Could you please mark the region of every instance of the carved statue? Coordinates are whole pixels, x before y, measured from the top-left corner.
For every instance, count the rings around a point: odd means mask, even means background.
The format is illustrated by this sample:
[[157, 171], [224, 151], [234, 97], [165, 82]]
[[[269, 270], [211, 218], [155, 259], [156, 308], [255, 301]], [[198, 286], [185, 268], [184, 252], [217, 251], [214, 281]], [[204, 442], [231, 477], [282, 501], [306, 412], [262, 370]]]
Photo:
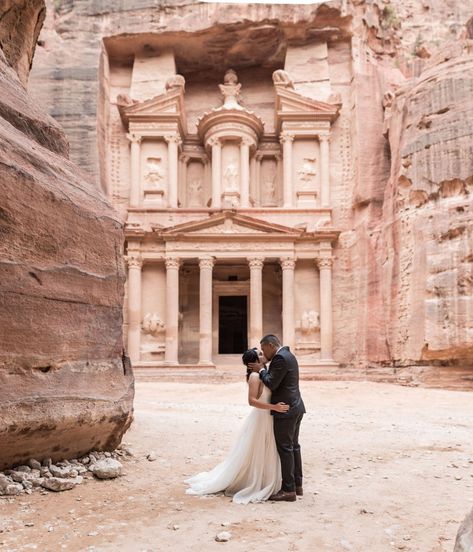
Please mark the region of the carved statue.
[[271, 165], [265, 172], [263, 176], [263, 189], [264, 199], [266, 203], [273, 203], [275, 199], [276, 193], [276, 175], [277, 175], [275, 167]]
[[316, 162], [316, 158], [304, 158], [304, 161], [300, 167], [297, 172], [304, 188], [309, 187], [310, 183], [316, 175], [316, 168], [315, 166]]
[[133, 105], [138, 102], [137, 101], [132, 99], [128, 94], [118, 94], [116, 100], [118, 106], [129, 106]]
[[147, 170], [144, 180], [147, 185], [152, 188], [159, 189], [161, 188], [160, 184], [164, 177], [164, 173], [161, 167], [161, 158], [153, 157], [148, 157], [146, 166]]
[[157, 313], [149, 313], [145, 315], [142, 323], [142, 327], [143, 333], [151, 335], [154, 337], [158, 337], [159, 334], [165, 332], [165, 325]]
[[182, 88], [184, 92], [185, 86], [185, 78], [181, 75], [177, 74], [168, 78], [165, 85], [166, 90], [168, 90], [176, 88]]
[[227, 191], [238, 191], [238, 171], [237, 164], [233, 161], [228, 164], [224, 172], [224, 179], [226, 184], [225, 189]]
[[202, 202], [202, 179], [198, 178], [194, 178], [190, 183], [188, 189], [188, 206], [191, 207], [201, 206]]
[[314, 330], [320, 328], [319, 313], [312, 309], [311, 310], [307, 310], [303, 312], [301, 319], [301, 326], [300, 328], [303, 333], [309, 333]]
[[294, 89], [294, 84], [289, 75], [285, 70], [280, 69], [273, 72], [272, 77], [274, 85], [277, 86]]
[[241, 86], [238, 82], [238, 78], [236, 72], [230, 68], [225, 74], [224, 79], [224, 84], [220, 84], [219, 88], [221, 92], [224, 97], [224, 103], [223, 107], [229, 109], [242, 109], [238, 101], [238, 97], [240, 93]]

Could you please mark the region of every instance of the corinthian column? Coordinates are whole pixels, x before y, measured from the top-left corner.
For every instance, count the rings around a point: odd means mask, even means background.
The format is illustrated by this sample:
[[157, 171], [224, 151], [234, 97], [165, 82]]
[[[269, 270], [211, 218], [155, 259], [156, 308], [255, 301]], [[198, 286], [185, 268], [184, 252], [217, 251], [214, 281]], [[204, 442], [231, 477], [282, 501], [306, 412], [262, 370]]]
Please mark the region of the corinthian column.
[[141, 277], [142, 261], [138, 254], [131, 254], [126, 257], [128, 268], [128, 353], [132, 362], [138, 362], [140, 359], [141, 321]]
[[141, 190], [140, 179], [141, 160], [140, 159], [140, 144], [143, 137], [128, 132], [127, 137], [130, 142], [130, 197], [129, 201], [130, 207], [138, 207], [140, 203]]
[[212, 149], [212, 157], [211, 161], [212, 165], [212, 208], [220, 208], [221, 204], [221, 144], [219, 139], [215, 138], [210, 141]]
[[283, 258], [280, 260], [282, 269], [282, 314], [283, 336], [283, 344], [289, 346], [294, 351], [295, 342], [294, 305], [294, 278], [295, 260], [292, 258]]
[[330, 168], [329, 135], [319, 135], [320, 146], [321, 168], [321, 207], [330, 207]]
[[240, 145], [240, 171], [241, 175], [240, 188], [241, 208], [249, 208], [249, 183], [250, 177], [249, 166], [250, 144], [249, 140], [243, 138]]
[[214, 260], [211, 256], [199, 258], [200, 278], [200, 333], [199, 356], [199, 364], [209, 365], [213, 363], [212, 358], [212, 272], [214, 264]]
[[174, 135], [165, 136], [165, 139], [168, 145], [168, 206], [172, 208], [177, 208], [178, 204], [178, 146], [181, 141], [178, 135], [174, 133]]
[[321, 360], [332, 360], [333, 353], [332, 350], [333, 333], [332, 322], [332, 258], [323, 257], [315, 260], [319, 269], [320, 279], [320, 322]]
[[181, 184], [181, 188], [183, 196], [180, 203], [188, 207], [187, 186], [187, 172], [188, 164], [190, 157], [183, 153], [180, 157], [180, 168]]
[[166, 273], [166, 326], [165, 349], [165, 360], [166, 364], [174, 365], [178, 364], [178, 333], [179, 311], [179, 271], [180, 261], [176, 258], [169, 257], [165, 259]]
[[292, 207], [293, 199], [292, 173], [293, 171], [292, 167], [293, 159], [293, 147], [294, 135], [283, 131], [280, 136], [280, 140], [283, 145], [283, 166], [284, 176], [283, 185], [284, 189], [283, 193], [284, 201], [283, 205], [286, 209]]
[[248, 258], [248, 261], [250, 269], [250, 346], [257, 346], [263, 334], [263, 308], [262, 285], [262, 271], [264, 262], [264, 258]]

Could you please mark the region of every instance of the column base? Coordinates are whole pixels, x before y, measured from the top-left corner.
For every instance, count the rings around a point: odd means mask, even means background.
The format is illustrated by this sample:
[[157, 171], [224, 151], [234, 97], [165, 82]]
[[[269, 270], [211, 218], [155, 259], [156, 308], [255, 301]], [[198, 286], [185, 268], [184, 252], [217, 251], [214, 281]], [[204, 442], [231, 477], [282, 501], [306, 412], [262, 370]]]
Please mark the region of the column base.
[[177, 361], [167, 361], [165, 360], [162, 365], [165, 366], [179, 366], [179, 362]]
[[211, 361], [199, 361], [198, 364], [199, 367], [205, 367], [214, 368], [217, 366]]

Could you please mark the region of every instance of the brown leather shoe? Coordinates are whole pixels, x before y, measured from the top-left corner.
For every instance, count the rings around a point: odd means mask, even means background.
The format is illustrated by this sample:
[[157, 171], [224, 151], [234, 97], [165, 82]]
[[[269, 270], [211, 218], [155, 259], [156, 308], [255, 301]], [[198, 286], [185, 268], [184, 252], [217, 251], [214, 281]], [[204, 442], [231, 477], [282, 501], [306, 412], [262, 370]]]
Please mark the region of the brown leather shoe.
[[296, 486], [296, 491], [295, 491], [297, 496], [303, 496], [303, 487], [301, 486]]
[[280, 491], [273, 495], [269, 497], [270, 502], [271, 501], [285, 501], [292, 502], [297, 500], [296, 493], [297, 492], [286, 492], [282, 490], [280, 490]]

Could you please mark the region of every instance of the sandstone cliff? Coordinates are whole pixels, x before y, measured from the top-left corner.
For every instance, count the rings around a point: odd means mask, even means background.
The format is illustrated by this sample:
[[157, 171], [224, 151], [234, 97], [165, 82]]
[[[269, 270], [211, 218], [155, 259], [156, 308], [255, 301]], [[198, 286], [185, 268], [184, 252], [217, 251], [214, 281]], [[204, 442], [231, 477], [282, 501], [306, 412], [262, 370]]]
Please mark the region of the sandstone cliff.
[[[106, 102], [99, 102], [107, 85], [106, 47], [120, 48], [124, 40], [176, 33], [207, 37], [206, 51], [210, 57], [233, 51], [251, 65], [251, 55], [270, 39], [259, 30], [247, 36], [247, 47], [233, 38], [245, 25], [277, 33], [289, 27], [297, 43], [308, 39], [321, 45], [320, 53], [302, 64], [305, 78], [340, 95], [344, 104], [333, 135], [331, 178], [334, 224], [341, 232], [334, 263], [334, 323], [335, 357], [346, 374], [352, 367], [362, 373], [380, 372], [390, 377], [444, 383], [443, 376], [451, 374], [462, 387], [467, 384], [472, 361], [473, 293], [471, 287], [471, 177], [473, 173], [471, 147], [471, 80], [467, 71], [471, 66], [471, 55], [465, 46], [450, 48], [445, 62], [445, 45], [451, 40], [458, 45], [471, 33], [471, 7], [458, 0], [434, 0], [332, 1], [312, 6], [206, 4], [195, 2], [137, 0], [130, 5], [108, 1], [51, 2], [33, 73], [33, 93], [65, 127], [71, 142], [72, 158], [106, 187], [107, 171], [119, 173], [120, 167], [99, 167], [96, 143], [104, 144], [107, 126]], [[119, 199], [120, 190], [110, 189], [109, 194]], [[106, 75], [100, 84], [98, 74]]]
[[68, 144], [58, 124], [36, 107], [24, 89], [36, 39], [44, 14], [44, 2], [16, 0], [3, 3], [0, 12], [0, 178], [3, 186], [0, 214], [0, 469], [32, 457], [60, 459], [82, 454], [91, 449], [114, 449], [132, 420], [133, 377], [126, 359], [122, 357], [122, 311], [124, 272], [122, 256], [123, 238], [122, 224], [107, 201], [88, 178], [68, 160]]

